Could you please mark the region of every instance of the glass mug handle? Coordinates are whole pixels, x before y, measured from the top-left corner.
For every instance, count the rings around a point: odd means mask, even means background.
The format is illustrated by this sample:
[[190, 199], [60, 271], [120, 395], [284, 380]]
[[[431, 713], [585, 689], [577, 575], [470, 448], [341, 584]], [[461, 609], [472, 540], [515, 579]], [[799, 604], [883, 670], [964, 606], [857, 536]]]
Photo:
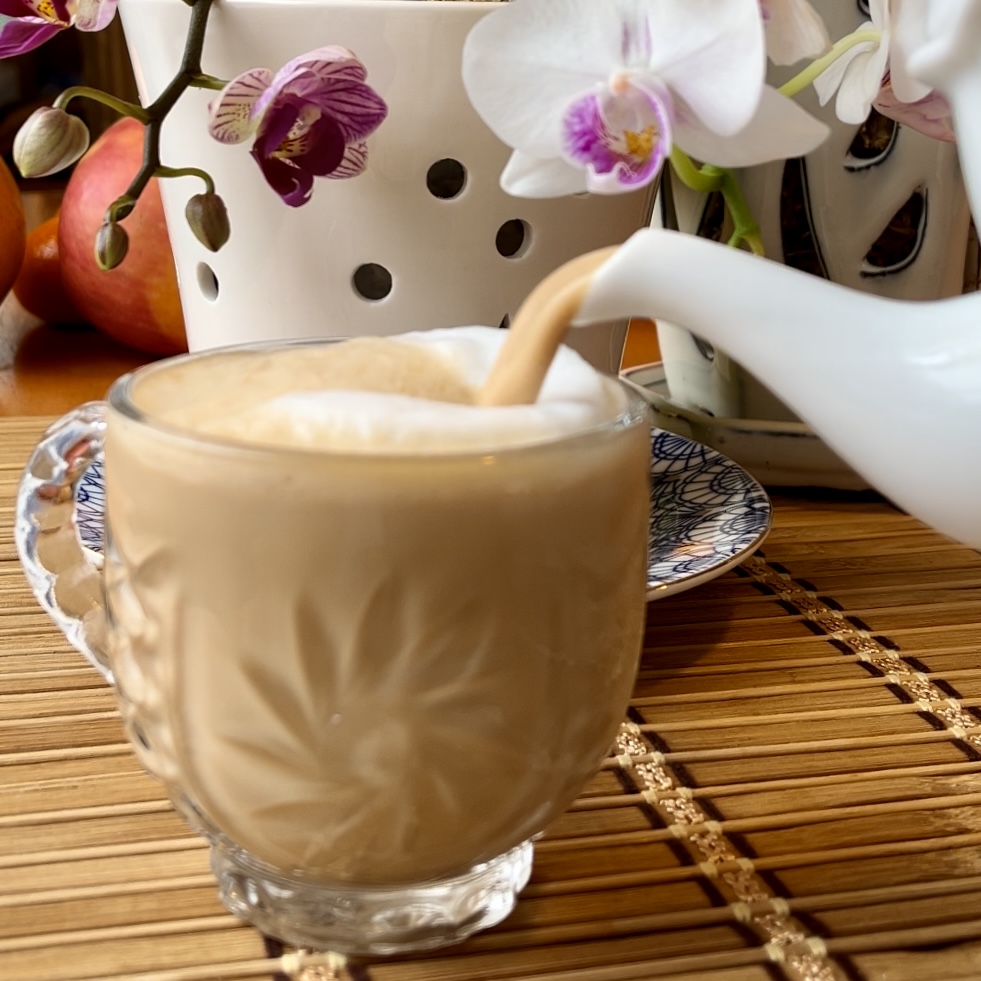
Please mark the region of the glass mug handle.
[[82, 475], [102, 454], [106, 422], [106, 402], [88, 402], [62, 417], [45, 432], [24, 469], [18, 489], [15, 519], [15, 539], [19, 557], [35, 597], [69, 640], [111, 683], [112, 679], [105, 644], [106, 626], [101, 555], [83, 547], [77, 533], [75, 487]]

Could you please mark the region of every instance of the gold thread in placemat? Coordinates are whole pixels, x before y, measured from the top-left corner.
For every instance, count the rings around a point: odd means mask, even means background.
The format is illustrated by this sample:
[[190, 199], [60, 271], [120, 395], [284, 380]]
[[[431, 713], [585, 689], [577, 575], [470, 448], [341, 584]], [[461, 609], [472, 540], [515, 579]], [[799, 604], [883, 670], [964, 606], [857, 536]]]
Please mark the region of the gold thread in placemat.
[[281, 972], [294, 981], [340, 981], [348, 960], [344, 955], [333, 952], [318, 952], [304, 949], [300, 949], [284, 954], [280, 959]]
[[743, 569], [782, 600], [790, 604], [831, 638], [843, 644], [862, 661], [882, 672], [888, 682], [903, 690], [913, 701], [940, 721], [952, 737], [981, 752], [981, 722], [963, 708], [958, 700], [952, 697], [923, 672], [915, 670], [898, 651], [886, 647], [871, 633], [855, 626], [844, 613], [828, 605], [812, 590], [804, 588], [789, 574], [773, 568], [762, 558], [753, 555], [743, 565]]
[[725, 836], [719, 823], [711, 818], [676, 779], [666, 764], [663, 754], [651, 751], [640, 727], [634, 723], [623, 723], [615, 744], [617, 762], [637, 777], [649, 802], [658, 810], [673, 834], [688, 841], [702, 858], [699, 867], [707, 878], [724, 881], [737, 900], [729, 906], [735, 919], [753, 928], [767, 940], [764, 946], [768, 959], [779, 964], [792, 977], [801, 981], [839, 981], [843, 977], [836, 965], [827, 958], [823, 941], [808, 934], [790, 914], [786, 902], [773, 895], [756, 872], [751, 859], [741, 855]]

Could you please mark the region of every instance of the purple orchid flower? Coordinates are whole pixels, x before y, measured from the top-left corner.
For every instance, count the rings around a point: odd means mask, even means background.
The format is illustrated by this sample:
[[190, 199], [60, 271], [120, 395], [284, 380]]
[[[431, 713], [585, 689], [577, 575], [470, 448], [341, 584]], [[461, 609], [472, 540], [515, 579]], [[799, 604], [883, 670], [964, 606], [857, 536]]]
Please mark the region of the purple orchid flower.
[[97, 31], [106, 27], [115, 15], [117, 0], [0, 0], [0, 58], [12, 57], [32, 50], [63, 30], [73, 26], [84, 31]]
[[349, 49], [331, 45], [295, 58], [274, 74], [268, 68], [251, 69], [231, 81], [210, 106], [209, 133], [221, 143], [239, 143], [255, 135], [251, 151], [268, 183], [289, 206], [300, 206], [310, 199], [314, 177], [349, 178], [364, 171], [368, 154], [365, 140], [387, 116], [387, 104], [366, 82], [366, 68]]

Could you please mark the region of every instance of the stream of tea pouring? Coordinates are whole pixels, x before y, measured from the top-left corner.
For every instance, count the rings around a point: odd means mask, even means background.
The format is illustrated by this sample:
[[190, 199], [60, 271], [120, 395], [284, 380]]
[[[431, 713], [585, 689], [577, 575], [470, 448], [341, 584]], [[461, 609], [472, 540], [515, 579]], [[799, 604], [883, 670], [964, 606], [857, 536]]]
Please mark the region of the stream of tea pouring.
[[[684, 326], [726, 352], [761, 379], [873, 486], [915, 517], [971, 547], [981, 548], [981, 293], [937, 301], [897, 301], [859, 292], [726, 246], [667, 230], [643, 229], [618, 248], [581, 256], [545, 280], [518, 312], [500, 362], [482, 393], [484, 404], [533, 401], [551, 355], [547, 351], [570, 322], [581, 325], [631, 316], [661, 318]], [[974, 216], [981, 213], [981, 0], [923, 0], [924, 27], [916, 50], [906, 51], [910, 72], [944, 92], [951, 103], [963, 170]]]

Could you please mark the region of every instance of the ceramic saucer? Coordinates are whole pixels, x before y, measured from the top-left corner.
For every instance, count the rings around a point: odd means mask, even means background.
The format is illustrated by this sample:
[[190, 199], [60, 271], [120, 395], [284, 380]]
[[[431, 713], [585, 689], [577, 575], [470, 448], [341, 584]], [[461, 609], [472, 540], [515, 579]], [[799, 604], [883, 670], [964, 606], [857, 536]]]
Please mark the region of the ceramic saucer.
[[771, 505], [766, 492], [747, 471], [717, 451], [684, 436], [654, 428], [652, 435], [651, 523], [649, 537], [648, 600], [658, 599], [684, 591], [718, 576], [739, 564], [761, 543], [770, 529]]
[[101, 554], [102, 548], [105, 501], [103, 470], [102, 461], [98, 460], [89, 466], [80, 479], [75, 489], [76, 505], [76, 518], [78, 535], [82, 545]]
[[[647, 599], [657, 599], [686, 590], [709, 580], [735, 566], [758, 546], [769, 529], [771, 515], [770, 502], [764, 490], [744, 469], [716, 451], [683, 436], [657, 429], [652, 431], [651, 512], [647, 582]], [[105, 501], [102, 466], [98, 461], [83, 474], [76, 491], [78, 532], [83, 545], [100, 552]]]

